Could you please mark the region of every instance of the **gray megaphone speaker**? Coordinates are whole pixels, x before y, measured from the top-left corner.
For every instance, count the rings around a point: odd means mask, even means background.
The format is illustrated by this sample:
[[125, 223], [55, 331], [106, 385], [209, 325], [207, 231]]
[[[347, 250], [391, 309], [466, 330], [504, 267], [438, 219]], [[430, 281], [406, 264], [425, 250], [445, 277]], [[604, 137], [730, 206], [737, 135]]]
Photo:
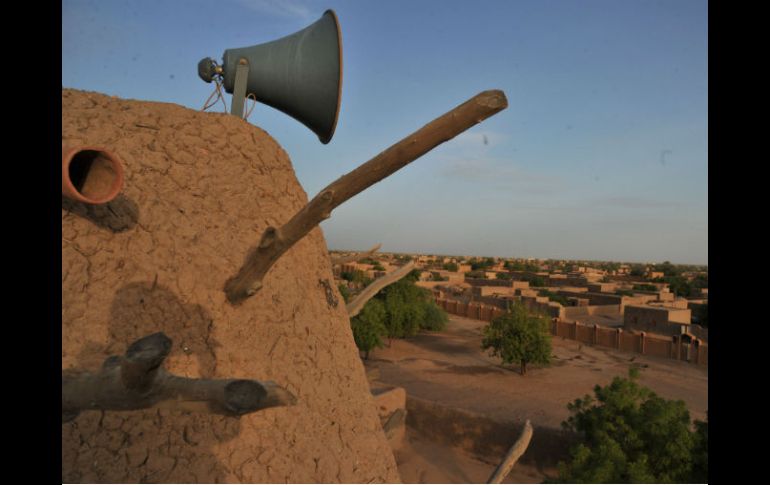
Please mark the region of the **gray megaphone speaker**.
[[251, 95], [258, 101], [286, 113], [312, 130], [324, 144], [328, 143], [334, 134], [340, 109], [342, 78], [342, 49], [340, 28], [336, 14], [328, 9], [318, 21], [295, 33], [274, 41], [252, 46], [225, 50], [221, 67], [209, 57], [199, 61], [198, 74], [206, 83], [219, 76], [227, 93], [233, 93], [231, 114], [242, 117], [245, 98]]

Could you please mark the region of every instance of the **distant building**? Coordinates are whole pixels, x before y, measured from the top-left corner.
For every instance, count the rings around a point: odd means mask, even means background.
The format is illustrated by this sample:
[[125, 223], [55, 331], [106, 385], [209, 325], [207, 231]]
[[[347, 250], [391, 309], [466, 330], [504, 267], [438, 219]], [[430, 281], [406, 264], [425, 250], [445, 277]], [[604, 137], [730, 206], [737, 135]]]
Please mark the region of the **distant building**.
[[646, 305], [625, 305], [623, 317], [624, 327], [629, 330], [642, 331], [664, 335], [679, 335], [688, 331], [691, 321], [691, 310], [687, 308], [680, 308]]

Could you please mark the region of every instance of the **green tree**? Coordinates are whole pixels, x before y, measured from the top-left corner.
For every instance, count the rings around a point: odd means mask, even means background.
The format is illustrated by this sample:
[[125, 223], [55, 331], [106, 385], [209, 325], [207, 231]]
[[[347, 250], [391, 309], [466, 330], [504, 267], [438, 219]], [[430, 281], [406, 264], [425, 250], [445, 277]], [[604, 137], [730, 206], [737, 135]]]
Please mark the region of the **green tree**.
[[544, 278], [540, 276], [525, 276], [524, 279], [529, 282], [530, 287], [544, 287], [546, 286], [546, 282]]
[[382, 301], [375, 299], [371, 299], [365, 305], [359, 314], [350, 320], [353, 334], [355, 342], [359, 350], [364, 352], [364, 359], [368, 359], [369, 353], [373, 348], [377, 347], [382, 348], [383, 344], [381, 338], [387, 334], [387, 329], [385, 325], [386, 314], [385, 307]]
[[665, 262], [655, 265], [655, 271], [662, 271], [666, 277], [675, 276], [679, 276], [681, 272], [681, 269], [675, 265], [666, 260]]
[[443, 276], [441, 275], [437, 272], [431, 272], [430, 282], [431, 281], [448, 281], [450, 277]]
[[635, 290], [644, 291], [658, 291], [658, 289], [655, 285], [649, 284], [636, 284], [638, 285], [633, 285], [633, 289]]
[[338, 286], [339, 291], [343, 298], [346, 304], [349, 302], [350, 295], [350, 291], [347, 285], [341, 282]]
[[530, 315], [523, 304], [517, 303], [506, 313], [493, 319], [483, 330], [482, 350], [491, 349], [490, 355], [501, 357], [504, 364], [510, 364], [518, 361], [521, 365], [521, 375], [526, 375], [526, 367], [528, 363], [536, 363], [549, 364], [551, 354], [551, 338], [548, 318], [540, 315]]
[[564, 306], [570, 306], [571, 304], [567, 297], [544, 289], [539, 291], [537, 295], [548, 297], [549, 301], [555, 302], [559, 303]]
[[352, 272], [342, 272], [340, 277], [344, 280], [354, 283], [356, 283], [364, 287], [371, 283], [373, 281], [366, 276], [361, 270], [356, 270]]
[[459, 268], [457, 264], [453, 262], [448, 262], [450, 263], [444, 263], [442, 267], [443, 267], [444, 270], [453, 272], [457, 272]]
[[694, 288], [702, 289], [703, 288], [708, 288], [708, 273], [702, 273], [704, 274], [699, 274], [694, 277], [691, 283]]
[[690, 283], [687, 279], [681, 276], [677, 275], [675, 276], [668, 276], [664, 278], [665, 282], [668, 283], [671, 292], [678, 296], [685, 297], [691, 296], [693, 289]]
[[629, 273], [630, 276], [640, 277], [645, 275], [646, 271], [646, 269], [644, 265], [638, 264], [633, 264], [635, 265], [631, 265]]
[[707, 432], [702, 440], [691, 429], [690, 416], [684, 402], [663, 399], [650, 390], [637, 384], [638, 371], [627, 378], [616, 377], [609, 385], [602, 387], [597, 385], [594, 389], [595, 399], [588, 395], [569, 404], [568, 409], [574, 414], [562, 424], [566, 429], [578, 433], [583, 441], [571, 449], [569, 462], [559, 462], [559, 481], [573, 483], [697, 483], [695, 473], [707, 473], [707, 456], [695, 456], [700, 446], [707, 451]]
[[388, 286], [381, 291], [387, 315], [385, 322], [388, 338], [402, 338], [414, 336], [419, 332], [420, 325], [424, 317], [425, 309], [420, 302], [425, 297], [422, 289], [416, 286], [408, 275], [399, 281]]
[[705, 422], [695, 420], [695, 445], [693, 449], [693, 467], [691, 481], [694, 483], [708, 483], [708, 414]]

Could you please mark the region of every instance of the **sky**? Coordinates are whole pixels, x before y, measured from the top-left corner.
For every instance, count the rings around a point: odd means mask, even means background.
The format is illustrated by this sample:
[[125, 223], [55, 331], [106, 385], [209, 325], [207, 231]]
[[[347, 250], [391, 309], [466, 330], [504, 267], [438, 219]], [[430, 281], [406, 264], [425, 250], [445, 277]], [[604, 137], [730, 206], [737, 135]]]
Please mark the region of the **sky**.
[[[708, 3], [704, 0], [482, 0], [476, 1], [258, 0], [62, 0], [62, 86], [132, 99], [171, 102], [199, 111], [214, 88], [197, 77], [197, 61], [209, 56], [221, 63], [223, 50], [270, 42], [305, 28], [333, 8], [341, 27], [344, 72], [341, 107], [335, 135], [326, 146], [300, 122], [266, 105], [256, 105], [248, 120], [268, 132], [285, 148], [308, 198], [412, 132], [484, 90], [502, 89], [510, 107], [440, 146], [337, 208], [321, 226], [330, 249], [363, 250], [382, 242], [381, 251], [528, 258], [708, 264]], [[221, 103], [210, 111], [223, 111]]]

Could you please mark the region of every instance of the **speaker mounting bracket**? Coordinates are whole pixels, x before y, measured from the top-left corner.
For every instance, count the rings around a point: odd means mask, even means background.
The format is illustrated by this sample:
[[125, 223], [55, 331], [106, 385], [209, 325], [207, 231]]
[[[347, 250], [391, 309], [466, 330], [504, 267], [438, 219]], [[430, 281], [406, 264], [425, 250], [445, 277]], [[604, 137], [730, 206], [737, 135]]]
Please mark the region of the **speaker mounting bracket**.
[[249, 67], [248, 62], [245, 58], [241, 58], [238, 62], [236, 69], [231, 107], [231, 114], [243, 118], [243, 112], [246, 95], [247, 83]]

